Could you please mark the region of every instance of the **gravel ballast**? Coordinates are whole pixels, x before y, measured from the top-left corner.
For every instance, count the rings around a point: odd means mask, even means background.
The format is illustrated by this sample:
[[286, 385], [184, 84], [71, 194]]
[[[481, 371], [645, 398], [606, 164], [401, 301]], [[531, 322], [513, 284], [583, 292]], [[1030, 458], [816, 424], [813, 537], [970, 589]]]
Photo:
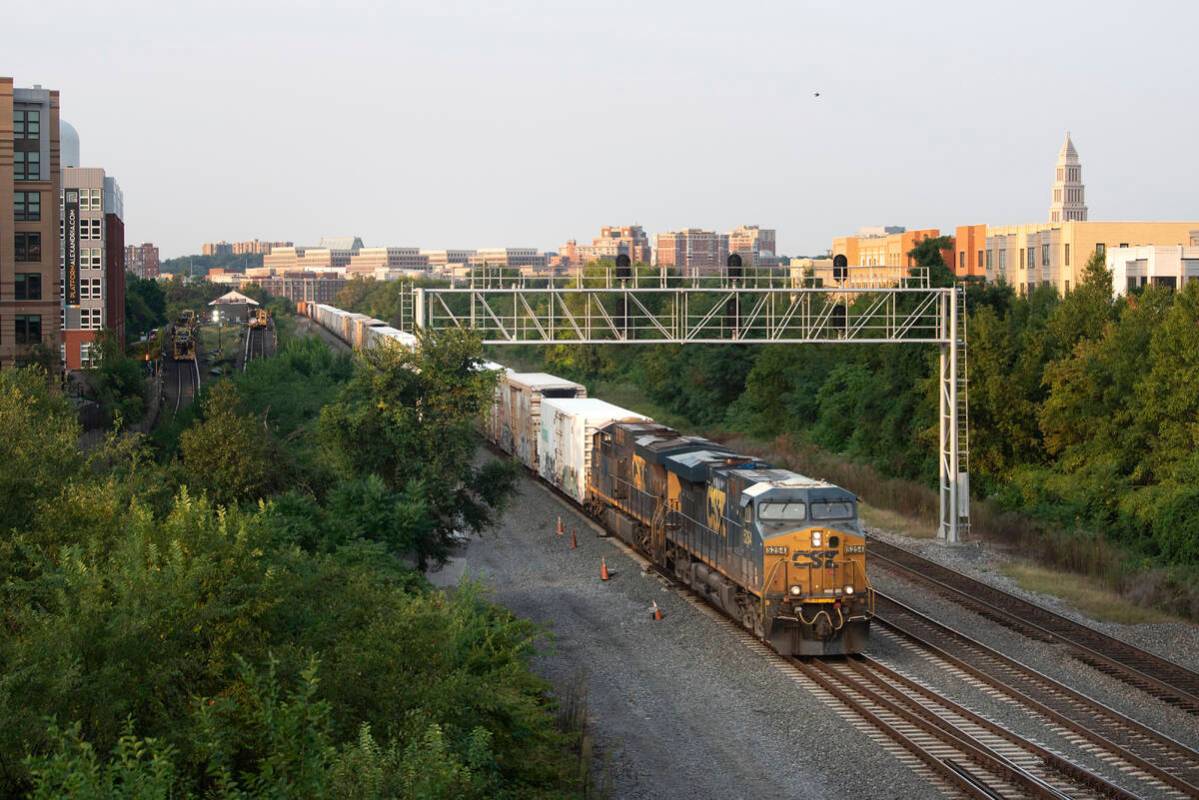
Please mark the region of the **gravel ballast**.
[[[469, 544], [463, 555], [431, 580], [453, 584], [461, 573], [479, 579], [492, 588], [494, 601], [546, 626], [554, 640], [534, 665], [563, 698], [575, 694], [579, 685], [586, 686], [589, 731], [597, 746], [595, 781], [610, 784], [612, 798], [897, 798], [938, 797], [939, 792], [784, 673], [761, 649], [745, 643], [737, 628], [699, 608], [655, 574], [643, 572], [641, 565], [612, 539], [600, 538], [587, 520], [531, 478], [521, 478], [520, 494], [495, 530]], [[599, 577], [601, 556], [606, 560], [613, 579], [604, 584]], [[665, 620], [652, 620], [653, 601], [664, 611]], [[567, 527], [561, 538], [554, 531], [559, 514]], [[569, 549], [570, 530], [577, 530], [578, 550]]]

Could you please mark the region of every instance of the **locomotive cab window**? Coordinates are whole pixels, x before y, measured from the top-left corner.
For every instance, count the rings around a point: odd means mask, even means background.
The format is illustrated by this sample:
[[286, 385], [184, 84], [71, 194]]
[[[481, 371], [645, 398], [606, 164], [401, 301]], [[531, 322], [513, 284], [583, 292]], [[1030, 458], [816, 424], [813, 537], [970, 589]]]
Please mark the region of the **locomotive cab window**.
[[854, 516], [852, 503], [847, 501], [832, 501], [830, 502], [814, 502], [811, 504], [812, 508], [812, 518], [816, 520], [850, 519]]
[[806, 519], [806, 505], [801, 502], [795, 502], [777, 503], [763, 503], [759, 505], [758, 514], [760, 520], [767, 522], [802, 521]]

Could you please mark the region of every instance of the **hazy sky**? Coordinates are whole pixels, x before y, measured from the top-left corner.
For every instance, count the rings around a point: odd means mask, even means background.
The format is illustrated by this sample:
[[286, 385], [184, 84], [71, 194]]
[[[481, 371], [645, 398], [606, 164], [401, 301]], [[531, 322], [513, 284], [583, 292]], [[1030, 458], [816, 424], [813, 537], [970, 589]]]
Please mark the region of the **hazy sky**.
[[974, 222], [1005, 224], [1046, 220], [1052, 169], [1065, 130], [1070, 128], [1081, 157], [1091, 219], [1199, 219], [1199, 66], [1194, 58], [1199, 2], [1002, 3], [788, 2], [427, 2], [60, 2], [37, 0], [8, 7], [0, 34], [0, 74], [61, 90], [63, 114], [81, 133], [83, 166], [103, 166], [125, 189], [127, 242], [156, 241], [166, 257], [196, 251], [203, 240], [259, 238], [314, 243], [322, 234], [358, 234], [370, 245], [445, 247], [530, 246], [554, 250], [569, 237], [588, 242], [601, 225], [640, 223], [650, 232], [693, 226], [725, 230], [746, 222], [776, 228], [783, 254], [815, 253], [863, 224], [946, 228]]

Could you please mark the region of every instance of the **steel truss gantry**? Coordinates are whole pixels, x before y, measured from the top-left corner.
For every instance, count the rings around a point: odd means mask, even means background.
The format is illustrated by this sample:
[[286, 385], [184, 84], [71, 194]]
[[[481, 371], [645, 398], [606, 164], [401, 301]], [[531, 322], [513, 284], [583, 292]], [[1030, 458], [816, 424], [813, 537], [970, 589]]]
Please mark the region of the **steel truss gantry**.
[[897, 285], [876, 285], [848, 280], [837, 286], [813, 286], [804, 281], [764, 281], [754, 278], [674, 279], [616, 279], [609, 273], [597, 279], [474, 281], [470, 285], [414, 289], [411, 303], [414, 326], [431, 331], [458, 328], [475, 330], [487, 345], [622, 344], [889, 344], [934, 345], [939, 347], [940, 538], [949, 543], [960, 542], [969, 527], [968, 418], [964, 288], [929, 288], [926, 278], [899, 280]]

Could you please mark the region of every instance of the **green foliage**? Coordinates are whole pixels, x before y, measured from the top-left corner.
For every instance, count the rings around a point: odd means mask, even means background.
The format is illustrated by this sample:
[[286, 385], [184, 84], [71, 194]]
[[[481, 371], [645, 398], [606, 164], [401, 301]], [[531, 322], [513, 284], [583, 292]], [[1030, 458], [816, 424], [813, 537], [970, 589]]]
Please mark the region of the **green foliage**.
[[127, 425], [138, 422], [144, 416], [146, 403], [147, 376], [144, 362], [129, 357], [123, 352], [115, 335], [109, 331], [103, 331], [97, 339], [99, 354], [98, 364], [88, 374], [89, 392], [100, 405], [110, 426], [118, 417]]
[[12, 530], [25, 530], [36, 517], [40, 504], [57, 495], [64, 483], [79, 473], [82, 464], [78, 454], [79, 427], [74, 413], [63, 398], [49, 389], [45, 372], [36, 366], [25, 368], [0, 370], [0, 499], [0, 537]]
[[942, 253], [946, 251], [953, 252], [953, 238], [948, 236], [928, 237], [918, 243], [907, 254], [913, 261], [915, 266], [928, 268], [931, 286], [952, 286], [954, 282], [952, 266], [945, 263]]
[[152, 329], [166, 325], [166, 294], [157, 280], [141, 278], [131, 273], [126, 273], [126, 289], [125, 302], [126, 334], [130, 341], [137, 340]]
[[471, 463], [477, 443], [477, 424], [484, 410], [490, 406], [496, 375], [477, 368], [482, 350], [476, 337], [450, 331], [434, 339], [426, 337], [416, 352], [394, 347], [372, 349], [358, 356], [358, 370], [337, 401], [321, 410], [320, 434], [342, 478], [363, 479], [376, 475], [389, 491], [412, 498], [423, 498], [422, 507], [388, 519], [407, 519], [413, 524], [379, 535], [387, 541], [402, 542], [416, 535], [409, 552], [421, 567], [445, 557], [458, 530], [478, 532], [491, 524], [514, 483], [515, 473], [510, 465], [493, 462], [478, 468]]
[[242, 272], [251, 267], [260, 267], [263, 263], [263, 254], [249, 254], [212, 256], [196, 255], [180, 256], [163, 260], [160, 265], [160, 271], [164, 274], [172, 274], [203, 276], [211, 268], [222, 268], [230, 272]]
[[239, 395], [233, 384], [222, 380], [204, 394], [201, 401], [202, 416], [199, 422], [183, 432], [180, 438], [180, 452], [183, 465], [193, 486], [207, 492], [217, 503], [226, 504], [266, 497], [278, 482], [281, 465], [272, 441], [264, 434], [262, 421], [238, 411]]

